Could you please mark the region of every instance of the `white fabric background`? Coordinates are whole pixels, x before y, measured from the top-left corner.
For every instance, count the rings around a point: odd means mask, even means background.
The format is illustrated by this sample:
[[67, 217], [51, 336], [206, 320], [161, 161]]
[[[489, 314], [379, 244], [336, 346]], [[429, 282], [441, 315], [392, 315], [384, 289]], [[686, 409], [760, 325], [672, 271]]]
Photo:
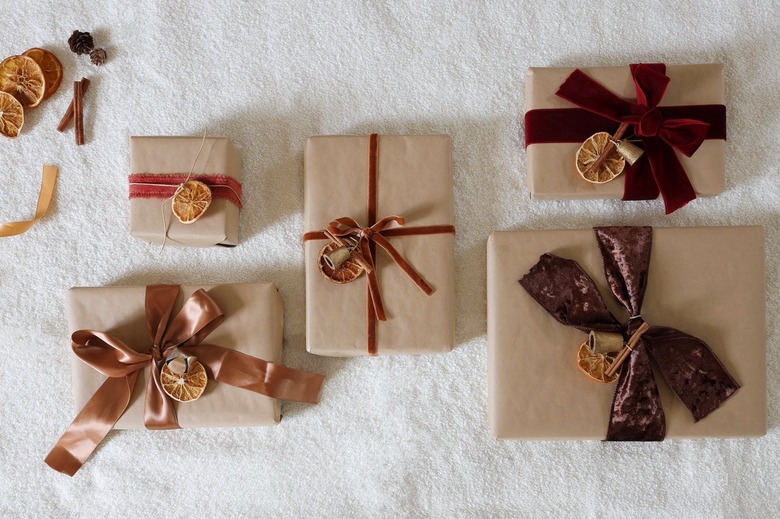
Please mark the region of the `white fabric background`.
[[[1, 55], [11, 55], [36, 45], [55, 50], [65, 66], [65, 82], [57, 94], [29, 116], [17, 140], [0, 139], [0, 222], [29, 218], [34, 210], [42, 162], [60, 166], [60, 180], [50, 215], [24, 236], [0, 239], [0, 516], [58, 517], [147, 515], [164, 517], [347, 516], [507, 517], [512, 516], [603, 517], [636, 516], [707, 517], [765, 517], [780, 514], [778, 452], [778, 253], [778, 150], [780, 87], [778, 2], [742, 0], [622, 2], [347, 1], [211, 2], [102, 1], [34, 2], [2, 0]], [[767, 232], [769, 434], [756, 440], [708, 440], [616, 445], [597, 442], [499, 442], [491, 438], [486, 419], [485, 248], [489, 232], [498, 229], [588, 227], [597, 224], [708, 225], [763, 224]], [[74, 479], [50, 470], [41, 460], [73, 417], [64, 295], [68, 287], [168, 282], [205, 283], [270, 280], [280, 287], [286, 306], [285, 363], [329, 375], [320, 406], [285, 404], [283, 422], [276, 428], [113, 432]], [[302, 262], [302, 150], [306, 137], [316, 134], [447, 133], [453, 136], [457, 226], [458, 346], [451, 354], [414, 357], [335, 359], [315, 357], [304, 352], [304, 278]], [[726, 193], [696, 202], [666, 218], [660, 202], [579, 201], [531, 202], [526, 188], [523, 144], [523, 73], [528, 66], [620, 65], [640, 61], [725, 63], [729, 125]], [[232, 250], [167, 248], [163, 251], [128, 236], [127, 179], [130, 135], [199, 135], [204, 131], [230, 136], [242, 152], [245, 193], [241, 245]], [[54, 130], [69, 101], [71, 81], [84, 75], [93, 81], [86, 98], [86, 146], [75, 147], [72, 131], [60, 135]], [[66, 39], [75, 28], [91, 31], [110, 57], [102, 69], [67, 51]]]

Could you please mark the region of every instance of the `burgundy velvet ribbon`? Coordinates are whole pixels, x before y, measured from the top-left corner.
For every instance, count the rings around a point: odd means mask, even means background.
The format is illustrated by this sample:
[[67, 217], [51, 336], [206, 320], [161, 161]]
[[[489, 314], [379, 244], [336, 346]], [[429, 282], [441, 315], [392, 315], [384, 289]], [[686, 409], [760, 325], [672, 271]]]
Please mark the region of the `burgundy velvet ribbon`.
[[[666, 422], [651, 364], [652, 358], [666, 383], [698, 422], [716, 409], [740, 387], [704, 341], [670, 327], [652, 326], [644, 334], [621, 368], [612, 405], [606, 439], [610, 441], [661, 441], [666, 435]], [[652, 240], [652, 227], [595, 227], [597, 241], [604, 263], [604, 269], [609, 288], [615, 298], [631, 317], [626, 325], [621, 324], [607, 308], [594, 282], [577, 262], [546, 253], [519, 282], [528, 293], [549, 313], [562, 324], [574, 327], [587, 333], [591, 330], [622, 333], [625, 341], [643, 322], [640, 313], [646, 287]]]
[[636, 102], [627, 101], [607, 89], [577, 68], [561, 85], [556, 95], [580, 107], [580, 109], [544, 110], [531, 110], [526, 115], [526, 145], [547, 142], [572, 142], [572, 132], [581, 132], [573, 142], [581, 142], [597, 131], [614, 131], [620, 122], [631, 124], [635, 136], [642, 140], [646, 156], [627, 169], [623, 200], [650, 200], [662, 195], [667, 215], [697, 198], [685, 171], [676, 155], [675, 150], [689, 157], [693, 155], [705, 139], [726, 139], [725, 106], [719, 105], [656, 107], [664, 95], [670, 81], [664, 64], [632, 64], [629, 69], [637, 91]]

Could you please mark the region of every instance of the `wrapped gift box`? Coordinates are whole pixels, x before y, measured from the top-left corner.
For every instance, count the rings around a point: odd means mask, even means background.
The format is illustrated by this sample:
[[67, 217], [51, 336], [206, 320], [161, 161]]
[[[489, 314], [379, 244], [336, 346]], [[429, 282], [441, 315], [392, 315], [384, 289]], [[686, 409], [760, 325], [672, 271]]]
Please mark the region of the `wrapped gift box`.
[[[166, 223], [168, 223], [166, 244], [174, 244], [201, 247], [218, 245], [225, 246], [236, 246], [239, 241], [239, 206], [225, 197], [236, 195], [240, 202], [241, 161], [239, 152], [226, 137], [198, 137], [131, 137], [130, 218], [131, 235], [152, 243], [164, 243]], [[200, 219], [190, 224], [183, 224], [172, 214], [170, 197], [177, 186], [192, 171], [193, 180], [201, 180], [212, 188], [213, 200], [206, 212]], [[209, 178], [226, 177], [237, 181], [238, 189], [227, 187], [216, 187]], [[140, 176], [151, 176], [146, 182], [152, 187], [144, 187], [138, 181]], [[170, 183], [170, 187], [156, 186], [166, 175], [173, 179], [162, 183]], [[162, 193], [151, 197], [148, 192], [152, 188]], [[138, 192], [147, 189], [147, 194], [142, 196]]]
[[[178, 312], [185, 300], [199, 288], [204, 288], [225, 313], [225, 321], [210, 334], [204, 342], [235, 350], [274, 363], [280, 362], [283, 337], [283, 307], [281, 298], [273, 284], [264, 283], [248, 283], [207, 286], [182, 285], [174, 312]], [[72, 288], [67, 294], [67, 314], [70, 333], [83, 329], [104, 331], [118, 338], [137, 351], [145, 352], [151, 348], [152, 343], [145, 319], [145, 286], [127, 287]], [[179, 424], [182, 428], [205, 427], [273, 425], [280, 421], [280, 405], [277, 399], [209, 379], [205, 392], [198, 400], [176, 405]], [[71, 353], [75, 410], [79, 412], [107, 378]], [[135, 386], [130, 405], [115, 425], [114, 429], [133, 429], [144, 428], [143, 412], [149, 369], [143, 370]]]
[[[447, 352], [454, 346], [454, 233], [439, 233], [424, 235], [390, 237], [392, 244], [436, 291], [429, 296], [424, 294], [378, 246], [376, 256], [377, 277], [388, 320], [376, 324], [377, 354]], [[405, 217], [405, 227], [454, 225], [450, 136], [379, 136], [376, 169], [377, 219], [392, 215]], [[337, 218], [349, 216], [362, 226], [367, 225], [368, 201], [369, 136], [319, 136], [308, 139], [305, 149], [305, 233], [321, 231]], [[331, 356], [367, 355], [367, 283], [365, 274], [349, 284], [335, 284], [324, 277], [318, 267], [318, 254], [328, 240], [308, 238], [305, 242], [307, 349], [312, 353]]]
[[[583, 332], [558, 322], [524, 290], [519, 281], [546, 252], [577, 261], [596, 283], [611, 312], [625, 322], [626, 314], [617, 304], [606, 286], [603, 263], [593, 230], [496, 232], [488, 239], [488, 410], [490, 426], [496, 437], [507, 439], [604, 439], [615, 385], [590, 381], [577, 369], [576, 350], [586, 337]], [[666, 419], [668, 438], [762, 436], [766, 431], [766, 388], [764, 234], [762, 227], [715, 227], [707, 228], [654, 228], [647, 287], [641, 316], [652, 325], [673, 327], [704, 340], [741, 386], [723, 405], [698, 423], [656, 373]]]
[[[570, 102], [556, 95], [560, 86], [575, 69], [571, 68], [528, 68], [525, 82], [527, 183], [533, 199], [598, 199], [623, 197], [625, 173], [609, 183], [595, 184], [585, 181], [579, 174], [575, 165], [575, 156], [583, 141], [596, 131], [614, 132], [619, 124], [608, 121], [605, 128], [589, 128], [578, 142], [532, 143], [535, 139], [529, 130], [529, 112], [538, 111], [539, 120], [549, 121], [557, 112], [544, 111], [578, 108]], [[697, 64], [693, 65], [668, 65], [665, 73], [672, 79], [658, 107], [698, 105], [723, 105], [725, 96], [722, 64]], [[713, 196], [725, 189], [725, 172], [724, 167], [725, 139], [707, 139], [691, 158], [675, 152], [687, 174], [697, 195]], [[636, 100], [637, 94], [628, 66], [620, 67], [588, 67], [581, 70], [612, 92], [628, 100]]]

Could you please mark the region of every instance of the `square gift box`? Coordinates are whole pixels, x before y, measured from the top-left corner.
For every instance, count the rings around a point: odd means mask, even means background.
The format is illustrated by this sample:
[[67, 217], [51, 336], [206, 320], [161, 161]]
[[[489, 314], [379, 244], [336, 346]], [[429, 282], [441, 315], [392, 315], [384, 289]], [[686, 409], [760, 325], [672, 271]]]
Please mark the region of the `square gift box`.
[[[585, 140], [594, 133], [605, 131], [613, 135], [618, 126], [617, 122], [594, 115], [555, 94], [575, 69], [571, 68], [529, 68], [526, 74], [525, 87], [526, 114], [525, 123], [527, 182], [532, 198], [541, 200], [552, 199], [579, 199], [620, 198], [624, 196], [626, 172], [613, 181], [599, 184], [591, 183], [580, 177], [575, 164], [577, 151]], [[670, 80], [665, 90], [657, 89], [662, 95], [657, 106], [666, 118], [690, 118], [712, 122], [709, 134], [695, 153], [689, 157], [677, 150], [672, 151], [683, 168], [696, 194], [710, 196], [722, 192], [725, 187], [724, 159], [726, 130], [725, 120], [723, 66], [719, 64], [693, 64], [689, 65], [668, 65], [665, 69]], [[589, 67], [579, 69], [612, 93], [632, 103], [637, 101], [637, 90], [628, 66], [618, 67]], [[646, 153], [639, 161], [648, 161]], [[653, 177], [649, 170], [643, 173]]]
[[[164, 243], [200, 247], [216, 246], [236, 246], [239, 241], [239, 217], [241, 202], [241, 155], [227, 137], [187, 137], [175, 136], [139, 137], [133, 136], [130, 142], [131, 157], [130, 170], [130, 228], [131, 234], [145, 241], [158, 244]], [[187, 224], [181, 223], [171, 211], [171, 199], [177, 187], [187, 179], [201, 181], [211, 188], [213, 200], [205, 213], [197, 221]]]
[[[281, 297], [272, 283], [248, 283], [206, 286], [182, 285], [175, 306], [174, 314], [181, 308], [184, 301], [198, 289], [203, 288], [220, 306], [227, 317], [203, 342], [235, 350], [274, 363], [280, 363], [283, 338], [283, 306]], [[115, 336], [137, 351], [145, 351], [151, 348], [151, 338], [146, 323], [144, 306], [146, 286], [106, 287], [72, 288], [67, 294], [67, 313], [69, 333], [84, 329], [105, 331]], [[280, 421], [280, 403], [277, 399], [210, 380], [204, 393], [198, 400], [176, 405], [179, 424], [182, 428], [273, 425]], [[105, 380], [104, 376], [71, 353], [73, 392], [76, 412], [81, 410]], [[150, 371], [144, 368], [135, 386], [129, 407], [115, 424], [114, 429], [144, 429], [144, 396]]]
[[[309, 138], [305, 147], [305, 186], [304, 225], [307, 313], [306, 336], [308, 352], [328, 356], [347, 356], [379, 354], [447, 352], [454, 346], [454, 223], [451, 152], [451, 138], [445, 135], [403, 136], [318, 136]], [[324, 232], [330, 226], [339, 227], [364, 257], [360, 241], [373, 250], [375, 280], [387, 320], [378, 319], [370, 288], [370, 277], [365, 271], [350, 283], [335, 283], [323, 274], [321, 250], [331, 242]], [[380, 242], [388, 243], [425, 282], [419, 283], [394, 260]], [[337, 224], [335, 220], [346, 218], [351, 224]], [[386, 220], [392, 216], [404, 219]]]
[[[488, 245], [488, 411], [490, 429], [499, 439], [605, 439], [615, 385], [590, 381], [577, 367], [577, 352], [588, 333], [560, 323], [518, 283], [546, 252], [576, 261], [593, 280], [612, 314], [624, 324], [628, 317], [607, 288], [602, 258], [593, 230], [501, 231], [491, 235]], [[760, 436], [766, 433], [766, 388], [764, 234], [762, 227], [709, 227], [701, 228], [654, 228], [641, 318], [652, 326], [671, 327], [704, 340], [740, 386], [721, 406], [697, 423], [685, 405], [675, 397], [654, 363], [655, 378], [666, 418], [666, 436], [671, 438]], [[570, 307], [568, 317], [574, 320], [576, 311]]]

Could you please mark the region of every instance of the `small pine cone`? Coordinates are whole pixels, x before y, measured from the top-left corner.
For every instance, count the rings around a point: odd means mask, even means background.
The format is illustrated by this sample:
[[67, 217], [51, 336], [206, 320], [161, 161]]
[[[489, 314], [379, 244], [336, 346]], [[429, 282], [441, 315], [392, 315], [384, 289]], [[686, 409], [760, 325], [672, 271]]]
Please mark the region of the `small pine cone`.
[[99, 66], [103, 65], [107, 57], [106, 50], [99, 48], [94, 50], [90, 53], [90, 57], [91, 61], [94, 65]]
[[89, 32], [82, 32], [75, 30], [69, 38], [68, 41], [69, 46], [72, 52], [81, 55], [90, 53], [94, 48], [93, 38]]

